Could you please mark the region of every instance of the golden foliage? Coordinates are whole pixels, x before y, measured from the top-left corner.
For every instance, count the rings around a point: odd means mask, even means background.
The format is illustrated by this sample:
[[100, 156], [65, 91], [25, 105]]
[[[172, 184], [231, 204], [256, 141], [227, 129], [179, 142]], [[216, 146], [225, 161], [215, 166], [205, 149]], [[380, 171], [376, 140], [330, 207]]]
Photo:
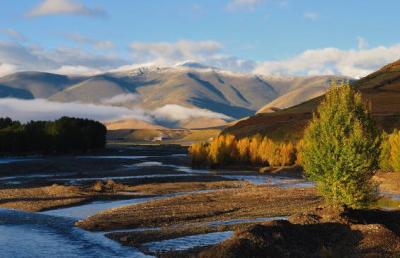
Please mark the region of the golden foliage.
[[247, 138], [240, 139], [237, 143], [238, 157], [240, 161], [242, 164], [246, 164], [249, 163], [250, 159], [250, 139], [246, 137]]
[[238, 140], [231, 134], [219, 136], [207, 144], [194, 144], [188, 149], [194, 165], [208, 165], [212, 166], [231, 165], [235, 164], [242, 165], [261, 165], [280, 166], [293, 165], [296, 159], [296, 147], [291, 143], [277, 143], [266, 137], [263, 138], [261, 135], [257, 135], [250, 138], [245, 138]]
[[189, 155], [191, 158], [193, 166], [194, 165], [204, 166], [207, 165], [208, 161], [208, 154], [209, 152], [207, 144], [203, 143], [194, 143], [196, 144], [192, 144], [189, 148]]

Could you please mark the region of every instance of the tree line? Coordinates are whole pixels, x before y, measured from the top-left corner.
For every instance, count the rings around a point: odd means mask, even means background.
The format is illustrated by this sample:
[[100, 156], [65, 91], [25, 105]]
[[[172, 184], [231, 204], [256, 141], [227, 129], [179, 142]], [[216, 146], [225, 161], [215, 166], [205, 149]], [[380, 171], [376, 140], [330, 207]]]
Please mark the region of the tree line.
[[106, 143], [106, 129], [104, 125], [94, 120], [67, 117], [63, 117], [54, 121], [33, 121], [23, 124], [8, 118], [0, 118], [0, 155], [16, 154], [47, 153], [60, 153], [83, 152], [104, 148]]
[[232, 165], [272, 166], [280, 166], [293, 165], [296, 161], [297, 153], [297, 149], [295, 145], [291, 143], [278, 143], [273, 141], [267, 137], [263, 137], [259, 135], [243, 138], [238, 140], [232, 135], [229, 134], [225, 135], [220, 135], [208, 143], [196, 143], [190, 146], [189, 153], [192, 159], [193, 166], [222, 167]]
[[195, 143], [188, 149], [194, 166], [226, 166], [239, 164], [250, 165], [281, 166], [297, 164], [303, 167], [306, 178], [316, 183], [316, 187], [328, 203], [338, 205], [355, 208], [364, 207], [377, 198], [377, 187], [372, 178], [378, 169], [385, 171], [400, 171], [400, 131], [396, 130], [390, 135], [378, 130], [371, 117], [367, 101], [347, 82], [343, 82], [339, 85], [334, 83], [317, 109], [305, 131], [303, 139], [295, 143], [284, 143], [274, 142], [267, 138], [260, 135], [240, 139], [236, 139], [233, 135], [221, 135], [207, 143]]

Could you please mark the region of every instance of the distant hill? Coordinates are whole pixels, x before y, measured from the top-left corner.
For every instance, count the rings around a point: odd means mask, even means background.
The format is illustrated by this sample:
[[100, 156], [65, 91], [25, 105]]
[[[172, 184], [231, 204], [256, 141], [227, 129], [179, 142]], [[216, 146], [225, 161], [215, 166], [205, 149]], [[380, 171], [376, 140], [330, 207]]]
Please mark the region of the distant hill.
[[[381, 68], [381, 69], [351, 84], [361, 92], [366, 102], [369, 102], [372, 110], [372, 115], [378, 126], [385, 130], [390, 131], [396, 128], [400, 128], [400, 60]], [[320, 96], [295, 106], [272, 113], [260, 113], [241, 121], [230, 127], [226, 128], [224, 132], [233, 134], [242, 137], [259, 133], [278, 140], [299, 139], [302, 135], [304, 129], [318, 105], [324, 97]]]
[[151, 110], [170, 104], [201, 108], [224, 114], [231, 117], [238, 118], [252, 114], [265, 103], [275, 99], [278, 95], [275, 89], [260, 77], [252, 75], [241, 75], [214, 70], [183, 67], [174, 67], [170, 68], [148, 68], [136, 69], [128, 72], [112, 73], [91, 77], [59, 92], [48, 98], [51, 100], [64, 102], [77, 101], [88, 103], [102, 103], [106, 99], [122, 94], [136, 94], [139, 98], [135, 101], [118, 104], [127, 107], [138, 107]]
[[0, 98], [10, 98], [29, 99], [33, 99], [34, 97], [30, 91], [22, 89], [16, 88], [11, 87], [3, 85], [0, 85]]
[[257, 113], [267, 113], [286, 108], [294, 106], [313, 98], [323, 95], [329, 88], [331, 84], [332, 80], [339, 81], [344, 79], [343, 77], [333, 76], [315, 76], [311, 77], [304, 77], [286, 78], [279, 80], [269, 80], [272, 85], [276, 88], [282, 90], [282, 92], [287, 92], [274, 100], [270, 102], [257, 111]]
[[[257, 111], [276, 110], [303, 102], [323, 92], [330, 84], [330, 80], [337, 77], [329, 76], [283, 77], [263, 76], [230, 72], [192, 62], [187, 62], [176, 66], [168, 67], [146, 67], [118, 72], [111, 72], [93, 76], [74, 77], [40, 72], [20, 72], [0, 78], [0, 98], [11, 97], [24, 99], [45, 98], [52, 101], [65, 103], [76, 102], [125, 107], [131, 109], [139, 109], [152, 112], [167, 105], [177, 105], [187, 108], [193, 108], [211, 111], [236, 119], [241, 119], [254, 115]], [[171, 123], [162, 123], [157, 120], [162, 126], [186, 128], [211, 128], [224, 126], [228, 119], [222, 119], [223, 116], [192, 116], [191, 120], [184, 117]], [[126, 127], [130, 125], [141, 128], [146, 124], [132, 123], [121, 123], [112, 125]], [[180, 111], [169, 111], [179, 114]]]
[[24, 98], [29, 95], [33, 96], [35, 98], [46, 98], [80, 81], [80, 78], [72, 78], [67, 76], [48, 73], [40, 72], [20, 72], [12, 74], [0, 78], [0, 85], [11, 88], [20, 90], [25, 92], [22, 96], [18, 94], [13, 97]]

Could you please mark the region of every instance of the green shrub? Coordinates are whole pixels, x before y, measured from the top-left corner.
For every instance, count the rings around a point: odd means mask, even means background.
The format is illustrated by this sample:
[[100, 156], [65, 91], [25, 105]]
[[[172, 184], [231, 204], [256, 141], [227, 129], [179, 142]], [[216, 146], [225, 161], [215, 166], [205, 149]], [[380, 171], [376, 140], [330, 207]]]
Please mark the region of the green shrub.
[[310, 180], [315, 181], [319, 190], [328, 202], [334, 205], [341, 205], [356, 208], [365, 206], [376, 197], [376, 188], [371, 179], [378, 164], [380, 149], [380, 140], [379, 133], [375, 126], [363, 101], [360, 93], [355, 92], [348, 83], [339, 86], [335, 85], [329, 90], [305, 132], [302, 154], [302, 161], [306, 175]]

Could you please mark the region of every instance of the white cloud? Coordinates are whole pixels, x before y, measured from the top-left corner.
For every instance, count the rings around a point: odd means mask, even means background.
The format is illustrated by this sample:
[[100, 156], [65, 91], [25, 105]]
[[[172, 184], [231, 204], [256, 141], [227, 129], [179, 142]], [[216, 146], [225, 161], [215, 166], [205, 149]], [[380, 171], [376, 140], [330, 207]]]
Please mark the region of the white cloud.
[[126, 65], [130, 62], [117, 56], [93, 53], [84, 51], [78, 48], [68, 48], [44, 49], [39, 46], [26, 46], [16, 42], [0, 41], [0, 64], [4, 63], [15, 66], [17, 71], [28, 70], [45, 71], [58, 72], [68, 74], [94, 74], [106, 71], [121, 66]]
[[12, 39], [19, 41], [26, 40], [26, 37], [22, 34], [18, 32], [13, 29], [8, 28], [6, 29], [0, 29], [0, 32], [8, 36]]
[[362, 77], [389, 63], [399, 59], [400, 55], [400, 44], [387, 47], [382, 46], [368, 49], [346, 50], [342, 50], [335, 48], [328, 48], [309, 50], [305, 51], [302, 53], [289, 59], [277, 61], [270, 61], [260, 62], [254, 70], [253, 72], [256, 73], [272, 75], [305, 75], [328, 74], [344, 75], [356, 78]]
[[319, 13], [315, 12], [305, 12], [304, 14], [304, 18], [308, 19], [309, 20], [314, 21], [318, 20], [320, 16]]
[[139, 66], [147, 66], [151, 65], [160, 66], [169, 66], [187, 62], [197, 62], [208, 66], [221, 68], [237, 72], [247, 72], [252, 71], [255, 65], [254, 61], [242, 59], [232, 56], [227, 55], [222, 52], [224, 48], [222, 44], [216, 41], [195, 41], [182, 40], [175, 42], [158, 42], [152, 43], [136, 42], [131, 44], [131, 48], [133, 52], [133, 59], [135, 60], [136, 64], [126, 66], [116, 70], [122, 71], [131, 68], [136, 68], [140, 64]]
[[4, 76], [6, 75], [17, 71], [17, 67], [14, 65], [9, 64], [5, 63], [0, 63], [0, 77]]
[[131, 44], [131, 48], [133, 51], [134, 60], [141, 63], [144, 62], [152, 62], [162, 64], [174, 64], [174, 63], [186, 60], [203, 60], [211, 57], [215, 55], [221, 51], [223, 47], [219, 42], [213, 41], [195, 41], [181, 40], [173, 43], [167, 42], [148, 43], [140, 42], [135, 42]]
[[100, 40], [94, 39], [87, 37], [81, 35], [77, 33], [72, 33], [67, 35], [67, 38], [77, 43], [82, 44], [87, 44], [92, 46], [96, 48], [96, 49], [103, 50], [111, 49], [115, 47], [113, 42], [108, 40]]
[[252, 10], [259, 5], [265, 1], [263, 0], [231, 0], [227, 5], [227, 9], [230, 10], [234, 10], [243, 9]]
[[215, 118], [219, 118], [227, 120], [230, 120], [231, 118], [223, 114], [214, 112], [204, 109], [194, 108], [190, 108], [174, 104], [169, 104], [164, 106], [153, 111], [153, 115], [159, 120], [180, 121], [196, 118], [202, 117]]
[[102, 17], [107, 16], [104, 10], [100, 8], [90, 8], [88, 7], [73, 1], [74, 0], [43, 0], [40, 4], [31, 10], [28, 14], [30, 16], [35, 16], [58, 15], [79, 15], [83, 16]]
[[101, 102], [105, 104], [115, 105], [122, 104], [129, 102], [131, 102], [129, 103], [136, 102], [138, 99], [139, 101], [140, 95], [136, 94], [129, 93], [125, 94], [121, 94], [111, 97], [112, 98], [103, 99]]
[[44, 99], [24, 100], [9, 98], [0, 99], [0, 117], [10, 117], [16, 120], [19, 120], [24, 122], [32, 120], [52, 120], [57, 119], [63, 116], [68, 116], [93, 119], [101, 121], [105, 121], [132, 118], [152, 122], [152, 117], [142, 110], [138, 109], [132, 110], [128, 108], [90, 104], [72, 103], [64, 103], [52, 102]]
[[194, 108], [189, 108], [177, 105], [167, 105], [154, 111], [144, 110], [139, 108], [131, 109], [120, 107], [105, 105], [77, 103], [66, 103], [54, 102], [44, 99], [40, 99], [26, 100], [10, 98], [4, 98], [0, 100], [0, 117], [7, 117], [24, 122], [35, 120], [54, 120], [64, 116], [84, 118], [92, 119], [104, 122], [128, 119], [136, 119], [152, 123], [161, 122], [174, 123], [192, 118], [204, 117], [225, 119], [230, 121], [230, 118], [225, 115], [202, 109]]
[[215, 67], [236, 72], [253, 73], [269, 75], [312, 75], [333, 74], [354, 77], [362, 77], [391, 62], [400, 58], [400, 44], [389, 46], [382, 46], [369, 48], [366, 40], [359, 38], [357, 48], [346, 50], [332, 48], [310, 49], [288, 59], [278, 60], [255, 61], [247, 59], [243, 59], [225, 54], [223, 45], [216, 41], [194, 41], [182, 40], [175, 42], [155, 42], [151, 43], [137, 42], [132, 44], [131, 48], [133, 53], [131, 59], [120, 57], [111, 53], [105, 54], [97, 51], [93, 52], [85, 51], [79, 48], [67, 48], [45, 49], [38, 46], [26, 46], [14, 41], [0, 41], [0, 74], [3, 75], [9, 72], [27, 70], [46, 71], [72, 75], [94, 75], [99, 73], [124, 71], [150, 65], [161, 66], [172, 66], [187, 61], [200, 63], [206, 66]]

